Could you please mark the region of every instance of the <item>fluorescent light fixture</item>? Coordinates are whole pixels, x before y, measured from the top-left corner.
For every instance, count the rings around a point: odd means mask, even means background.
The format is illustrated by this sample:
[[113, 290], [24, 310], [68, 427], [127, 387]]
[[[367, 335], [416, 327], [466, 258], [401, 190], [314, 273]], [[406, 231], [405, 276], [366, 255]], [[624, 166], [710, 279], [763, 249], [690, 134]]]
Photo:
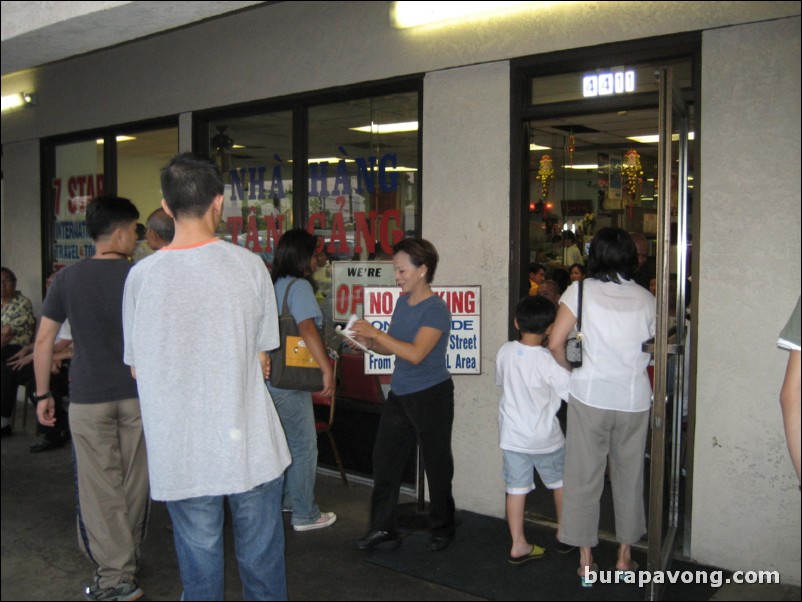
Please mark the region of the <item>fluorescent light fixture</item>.
[[11, 95], [3, 96], [1, 100], [1, 108], [2, 112], [5, 112], [24, 107], [29, 107], [35, 104], [34, 93], [19, 92]]
[[431, 1], [424, 2], [416, 1], [396, 1], [391, 9], [391, 22], [395, 28], [408, 28], [426, 25], [440, 24], [446, 21], [452, 21], [505, 12], [511, 12], [545, 7], [562, 3], [551, 1], [464, 1], [459, 2]]
[[[134, 140], [137, 139], [134, 137], [122, 135], [120, 135], [115, 138], [117, 142], [122, 142]], [[100, 145], [104, 144], [104, 139], [96, 139], [96, 143]]]
[[[659, 142], [659, 135], [655, 134], [656, 135], [650, 135], [627, 137], [627, 139], [644, 144], [656, 143]], [[694, 132], [689, 132], [688, 136], [688, 140], [695, 140]], [[672, 134], [672, 141], [679, 141], [679, 134]]]
[[576, 164], [572, 165], [567, 165], [561, 166], [565, 169], [583, 170], [587, 170], [598, 169], [598, 164]]
[[538, 145], [534, 143], [530, 143], [529, 148], [530, 151], [549, 150], [551, 150], [551, 147], [543, 146]]
[[418, 121], [412, 121], [410, 122], [403, 122], [387, 124], [377, 124], [372, 122], [370, 125], [351, 128], [349, 130], [377, 134], [386, 134], [404, 132], [418, 131]]
[[340, 157], [325, 157], [323, 158], [312, 158], [308, 159], [308, 163], [312, 164], [313, 163], [339, 163], [340, 161], [344, 161], [347, 163], [355, 163], [355, 160], [351, 159], [347, 159]]
[[[355, 163], [355, 160], [335, 157], [329, 157], [327, 158], [313, 158], [308, 160], [308, 163], [321, 163], [326, 162], [330, 164], [336, 164], [344, 160], [347, 164], [351, 164]], [[402, 166], [392, 167], [388, 165], [385, 168], [385, 172], [417, 172], [417, 168], [407, 167]], [[375, 171], [378, 171], [378, 166], [375, 166]]]

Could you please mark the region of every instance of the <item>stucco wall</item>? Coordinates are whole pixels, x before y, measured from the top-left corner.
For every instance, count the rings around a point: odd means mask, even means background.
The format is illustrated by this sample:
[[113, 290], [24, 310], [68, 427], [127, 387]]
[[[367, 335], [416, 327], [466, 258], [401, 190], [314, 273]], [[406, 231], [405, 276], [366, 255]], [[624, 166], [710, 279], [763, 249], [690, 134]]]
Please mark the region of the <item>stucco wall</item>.
[[3, 118], [2, 142], [40, 137], [144, 119], [342, 85], [583, 46], [587, 46], [800, 14], [799, 2], [570, 2], [507, 18], [486, 18], [463, 25], [406, 30], [393, 29], [389, 19], [390, 2], [284, 2], [226, 17], [2, 78], [3, 94], [24, 90], [37, 92], [37, 107]]
[[498, 516], [504, 514], [504, 486], [501, 478], [497, 423], [498, 391], [493, 382], [495, 353], [507, 337], [506, 307], [508, 294], [509, 238], [509, 64], [504, 62], [429, 73], [424, 81], [423, 156], [432, 160], [423, 177], [423, 235], [434, 242], [442, 256], [435, 282], [442, 284], [482, 286], [482, 376], [456, 376], [455, 415], [453, 449], [455, 460], [454, 494], [458, 507]]
[[784, 581], [800, 582], [800, 495], [785, 444], [778, 398], [788, 354], [775, 348], [776, 339], [800, 292], [800, 19], [796, 18], [706, 32], [703, 36], [701, 218], [699, 292], [699, 324], [696, 445], [694, 469], [692, 549], [694, 558], [733, 569], [751, 570], [762, 569], [780, 570]]
[[12, 270], [18, 278], [17, 289], [32, 300], [37, 316], [41, 305], [41, 226], [40, 219], [39, 144], [38, 140], [3, 145], [3, 205], [2, 238], [2, 265]]

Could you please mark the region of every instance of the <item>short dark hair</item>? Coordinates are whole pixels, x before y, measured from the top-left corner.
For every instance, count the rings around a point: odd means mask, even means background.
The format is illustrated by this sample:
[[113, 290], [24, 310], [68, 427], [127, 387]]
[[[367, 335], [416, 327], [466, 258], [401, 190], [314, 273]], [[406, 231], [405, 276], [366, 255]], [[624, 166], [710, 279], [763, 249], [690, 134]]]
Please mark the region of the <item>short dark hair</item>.
[[565, 292], [570, 283], [570, 272], [564, 268], [561, 267], [553, 268], [551, 281], [554, 281], [558, 288], [558, 293], [561, 294]]
[[557, 310], [556, 305], [548, 298], [541, 296], [528, 296], [521, 299], [517, 305], [515, 314], [515, 318], [517, 322], [518, 329], [523, 333], [544, 334], [547, 328], [555, 321]]
[[88, 203], [86, 211], [86, 225], [92, 239], [96, 241], [100, 238], [111, 234], [116, 228], [127, 225], [139, 219], [139, 212], [130, 199], [107, 195], [96, 197]]
[[562, 236], [563, 240], [569, 240], [567, 241], [575, 242], [576, 238], [574, 232], [570, 230], [565, 230], [562, 232]]
[[575, 268], [579, 269], [580, 273], [584, 276], [586, 273], [586, 268], [583, 264], [579, 263], [574, 263], [569, 266], [568, 270], [569, 276], [571, 271]]
[[619, 276], [629, 281], [637, 266], [637, 250], [635, 244], [628, 233], [621, 228], [605, 227], [598, 231], [591, 242], [588, 260], [588, 276], [604, 282], [610, 282], [621, 283]]
[[544, 270], [545, 272], [545, 266], [539, 263], [534, 263], [529, 265], [529, 273], [537, 274], [539, 271]]
[[190, 153], [184, 153], [174, 156], [167, 165], [162, 169], [161, 176], [162, 193], [169, 209], [176, 218], [185, 217], [199, 218], [205, 214], [215, 198], [223, 193], [224, 185], [220, 171], [215, 163], [206, 158], [197, 156]]
[[292, 229], [282, 235], [276, 247], [272, 267], [272, 278], [274, 282], [284, 276], [290, 276], [298, 278], [306, 278], [310, 275], [311, 261], [316, 249], [316, 237], [303, 229]]
[[159, 208], [151, 213], [147, 219], [147, 228], [152, 230], [163, 240], [168, 243], [172, 242], [175, 234], [174, 220], [161, 208]]
[[396, 243], [393, 247], [393, 255], [404, 251], [410, 258], [413, 265], [417, 267], [424, 265], [427, 267], [426, 279], [428, 284], [432, 282], [435, 274], [439, 259], [438, 252], [432, 243], [427, 240], [420, 238], [406, 238]]
[[0, 272], [5, 273], [10, 281], [16, 283], [17, 279], [15, 275], [10, 269], [5, 267], [1, 267]]

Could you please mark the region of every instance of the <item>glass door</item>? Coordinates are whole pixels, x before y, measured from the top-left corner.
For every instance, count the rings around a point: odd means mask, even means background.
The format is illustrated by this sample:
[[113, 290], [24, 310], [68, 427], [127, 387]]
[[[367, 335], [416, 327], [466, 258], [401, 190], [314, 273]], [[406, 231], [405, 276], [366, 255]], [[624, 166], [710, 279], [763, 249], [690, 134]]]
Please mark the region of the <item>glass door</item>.
[[[675, 550], [682, 545], [686, 513], [684, 472], [690, 369], [685, 343], [691, 322], [685, 312], [691, 248], [689, 218], [692, 210], [693, 70], [691, 58], [612, 70], [613, 84], [619, 71], [634, 78], [632, 91], [581, 98], [580, 82], [604, 80], [605, 70], [565, 73], [531, 79], [531, 102], [523, 126], [525, 149], [521, 190], [523, 199], [520, 256], [521, 271], [532, 274], [540, 269], [563, 290], [575, 274], [567, 250], [575, 245], [586, 260], [589, 243], [598, 229], [609, 225], [629, 231], [638, 248], [639, 264], [634, 280], [656, 296], [658, 321], [655, 339], [645, 342], [644, 350], [653, 354], [653, 407], [645, 473], [648, 534], [635, 548], [648, 556], [648, 570], [666, 569]], [[557, 527], [551, 494], [538, 480], [536, 489], [527, 499], [527, 517], [530, 521]], [[615, 530], [611, 486], [607, 480], [601, 498], [600, 539], [615, 542]], [[657, 599], [659, 590], [647, 592], [650, 598]]]
[[[690, 364], [685, 360], [688, 356], [687, 341], [688, 320], [685, 309], [688, 259], [690, 248], [688, 230], [690, 175], [690, 147], [692, 111], [675, 85], [672, 68], [666, 67], [659, 70], [658, 197], [656, 266], [657, 329], [654, 340], [643, 347], [654, 354], [654, 374], [650, 458], [647, 567], [649, 571], [666, 570], [670, 564], [677, 540], [682, 531], [684, 471], [687, 406]], [[652, 600], [659, 599], [661, 586], [651, 583], [646, 597]]]

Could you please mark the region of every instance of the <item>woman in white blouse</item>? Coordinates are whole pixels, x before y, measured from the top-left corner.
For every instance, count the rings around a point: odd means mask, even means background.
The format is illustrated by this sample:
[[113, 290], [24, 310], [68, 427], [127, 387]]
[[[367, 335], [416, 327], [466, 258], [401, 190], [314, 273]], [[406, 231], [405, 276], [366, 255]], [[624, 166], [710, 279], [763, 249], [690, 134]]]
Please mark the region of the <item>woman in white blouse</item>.
[[[591, 549], [598, 544], [599, 505], [604, 483], [605, 465], [608, 459], [614, 500], [616, 535], [619, 545], [616, 569], [626, 571], [638, 568], [631, 557], [631, 547], [646, 531], [643, 491], [644, 455], [651, 403], [651, 389], [647, 373], [650, 356], [641, 349], [642, 343], [655, 333], [655, 299], [649, 292], [630, 279], [637, 266], [637, 250], [627, 232], [618, 228], [604, 228], [597, 233], [591, 244], [588, 263], [588, 276], [583, 282], [581, 325], [583, 350], [582, 366], [573, 370], [570, 381], [564, 483], [564, 501], [560, 539], [565, 544], [580, 546], [580, 566], [578, 572], [584, 586], [589, 586], [588, 573], [596, 570]], [[574, 282], [561, 297], [559, 311], [549, 339], [549, 347], [556, 360], [568, 369], [564, 342], [577, 323], [579, 282]]]

